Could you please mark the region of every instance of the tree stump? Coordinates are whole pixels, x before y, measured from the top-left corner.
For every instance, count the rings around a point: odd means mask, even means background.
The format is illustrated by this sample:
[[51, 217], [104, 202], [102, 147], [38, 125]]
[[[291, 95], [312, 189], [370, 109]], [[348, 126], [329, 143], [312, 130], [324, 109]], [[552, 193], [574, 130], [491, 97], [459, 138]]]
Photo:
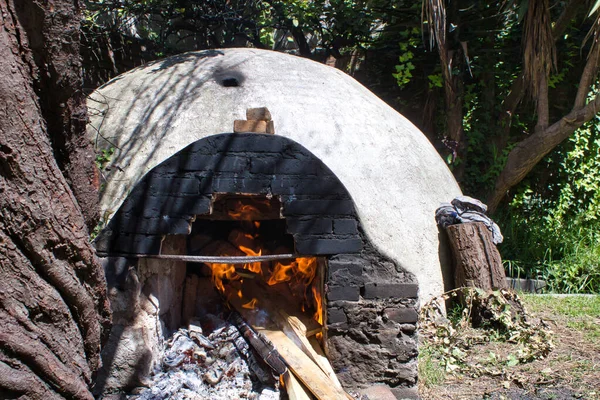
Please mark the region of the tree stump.
[[475, 287], [487, 290], [509, 289], [499, 253], [495, 245], [492, 241], [492, 235], [484, 223], [478, 222], [449, 225], [446, 229], [452, 249], [455, 270], [454, 277], [456, 287]]

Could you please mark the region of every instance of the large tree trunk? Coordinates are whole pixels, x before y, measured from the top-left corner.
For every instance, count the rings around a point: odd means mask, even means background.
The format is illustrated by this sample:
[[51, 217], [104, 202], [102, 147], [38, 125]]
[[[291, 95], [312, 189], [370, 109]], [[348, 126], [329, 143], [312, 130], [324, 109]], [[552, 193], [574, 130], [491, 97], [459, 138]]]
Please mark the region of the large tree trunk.
[[81, 88], [78, 47], [79, 5], [77, 0], [36, 1], [32, 0], [0, 0], [0, 72], [0, 212], [0, 359], [0, 397], [92, 399], [89, 387], [100, 362], [100, 345], [107, 332], [110, 318], [104, 275], [92, 248], [82, 211], [57, 162], [57, 157], [70, 178], [70, 182], [87, 192], [82, 198], [92, 198], [94, 176], [89, 167], [94, 162], [82, 136], [86, 117]]
[[446, 229], [452, 249], [454, 264], [455, 287], [475, 287], [487, 290], [507, 289], [509, 288], [499, 252], [493, 242], [491, 233], [483, 223], [478, 222], [449, 225]]

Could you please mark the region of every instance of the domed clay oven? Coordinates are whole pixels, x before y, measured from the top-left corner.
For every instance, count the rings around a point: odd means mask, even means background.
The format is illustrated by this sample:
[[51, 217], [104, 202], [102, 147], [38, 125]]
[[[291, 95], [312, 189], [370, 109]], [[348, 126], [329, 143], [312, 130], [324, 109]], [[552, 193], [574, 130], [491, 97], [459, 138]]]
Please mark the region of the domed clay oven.
[[[107, 393], [138, 386], [156, 362], [159, 343], [201, 309], [204, 295], [222, 282], [250, 280], [257, 273], [267, 283], [280, 267], [294, 263], [296, 272], [303, 261], [310, 259], [313, 271], [302, 307], [313, 307], [323, 325], [323, 344], [337, 377], [346, 389], [361, 389], [377, 384], [387, 385], [398, 397], [415, 394], [417, 304], [443, 291], [440, 245], [433, 215], [439, 203], [460, 194], [457, 184], [433, 148], [414, 126], [345, 74], [329, 67], [280, 53], [249, 49], [233, 49], [182, 54], [133, 70], [104, 85], [91, 96], [88, 106], [97, 112], [91, 122], [89, 133], [100, 148], [114, 153], [106, 169], [101, 204], [107, 224], [94, 243], [105, 264], [115, 321], [105, 353], [97, 391]], [[232, 132], [234, 119], [243, 119], [249, 107], [267, 106], [272, 114], [276, 134]], [[218, 257], [259, 256], [253, 262], [232, 261], [228, 270], [214, 278]], [[283, 272], [290, 287], [293, 272]], [[259, 236], [262, 248], [253, 249]]]

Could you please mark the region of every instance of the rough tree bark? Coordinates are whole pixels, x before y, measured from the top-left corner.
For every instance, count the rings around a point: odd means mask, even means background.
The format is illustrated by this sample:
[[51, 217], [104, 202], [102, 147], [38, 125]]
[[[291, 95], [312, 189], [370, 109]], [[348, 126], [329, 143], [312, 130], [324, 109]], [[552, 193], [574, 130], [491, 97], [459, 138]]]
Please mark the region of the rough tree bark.
[[[81, 199], [88, 199], [93, 211], [93, 157], [83, 138], [86, 116], [84, 100], [80, 90], [81, 80], [78, 33], [80, 13], [78, 0], [0, 0], [0, 99], [0, 253], [0, 390], [0, 398], [22, 398], [44, 399], [59, 398], [92, 399], [89, 387], [100, 362], [100, 345], [107, 333], [110, 319], [104, 275], [92, 248], [82, 210], [68, 181], [75, 187]], [[87, 216], [90, 222], [94, 220], [93, 212]]]
[[493, 242], [491, 233], [483, 223], [479, 222], [451, 225], [446, 228], [452, 250], [455, 271], [454, 276], [456, 287], [475, 287], [487, 290], [507, 289], [509, 288], [499, 252]]

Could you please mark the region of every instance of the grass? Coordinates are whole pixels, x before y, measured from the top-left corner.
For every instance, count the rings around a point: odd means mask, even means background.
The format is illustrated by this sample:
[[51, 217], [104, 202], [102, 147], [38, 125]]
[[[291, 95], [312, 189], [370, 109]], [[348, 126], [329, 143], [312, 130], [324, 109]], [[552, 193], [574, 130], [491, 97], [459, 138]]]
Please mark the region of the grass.
[[[448, 348], [438, 341], [435, 343], [426, 341], [421, 343], [419, 359], [419, 389], [422, 397], [433, 400], [450, 399], [479, 399], [488, 398], [490, 393], [495, 393], [504, 398], [514, 400], [525, 397], [533, 399], [571, 398], [592, 399], [600, 399], [600, 295], [592, 296], [561, 296], [520, 294], [522, 301], [526, 307], [531, 322], [536, 323], [540, 322], [554, 331], [552, 338], [555, 348], [544, 358], [526, 362], [510, 362], [513, 357], [519, 354], [520, 345], [502, 341], [494, 341], [487, 331], [487, 340], [474, 344], [471, 355], [463, 359], [465, 365], [479, 365], [482, 373], [476, 376], [461, 370], [446, 371], [443, 355], [448, 356]], [[448, 318], [456, 315], [458, 310], [449, 309]], [[499, 370], [501, 374], [485, 372]]]
[[428, 344], [425, 344], [421, 346], [419, 353], [418, 370], [420, 382], [427, 387], [430, 387], [442, 384], [444, 382], [446, 374], [444, 366], [442, 366], [440, 362], [435, 356], [435, 351], [434, 347]]
[[540, 295], [524, 294], [522, 297], [531, 312], [538, 313], [550, 309], [555, 313], [570, 317], [596, 317], [600, 316], [600, 296], [564, 296]]
[[524, 300], [529, 310], [535, 313], [540, 313], [550, 309], [555, 314], [562, 316], [566, 318], [566, 326], [571, 329], [583, 333], [587, 339], [600, 346], [600, 295], [586, 296], [570, 296], [566, 297], [547, 295], [523, 295]]

